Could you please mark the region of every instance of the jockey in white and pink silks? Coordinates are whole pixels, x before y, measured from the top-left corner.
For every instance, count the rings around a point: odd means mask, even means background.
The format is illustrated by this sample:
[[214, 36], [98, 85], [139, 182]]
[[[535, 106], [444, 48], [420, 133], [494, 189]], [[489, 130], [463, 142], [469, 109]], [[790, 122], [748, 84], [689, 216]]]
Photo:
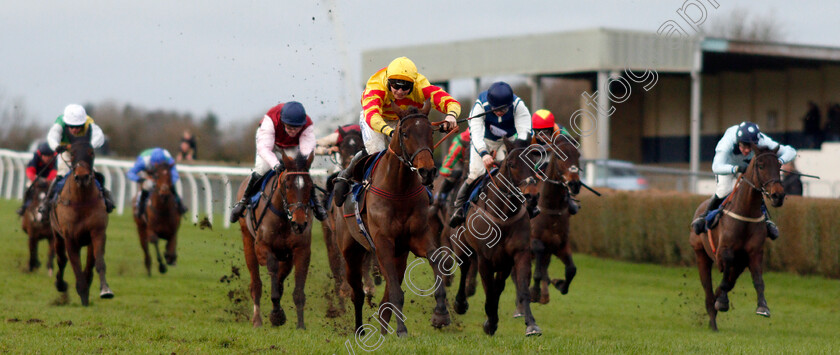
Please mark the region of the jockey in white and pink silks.
[[[232, 223], [236, 222], [242, 215], [250, 198], [257, 191], [262, 179], [269, 170], [274, 170], [278, 175], [286, 169], [277, 155], [281, 150], [288, 156], [295, 156], [299, 151], [302, 156], [307, 157], [312, 153], [316, 145], [313, 123], [310, 117], [306, 115], [305, 109], [301, 103], [294, 101], [279, 104], [270, 109], [262, 119], [256, 134], [256, 153], [255, 166], [249, 179], [242, 199], [233, 206], [230, 218]], [[326, 212], [313, 190], [311, 202], [313, 209], [313, 213], [316, 219], [323, 221], [326, 217]]]

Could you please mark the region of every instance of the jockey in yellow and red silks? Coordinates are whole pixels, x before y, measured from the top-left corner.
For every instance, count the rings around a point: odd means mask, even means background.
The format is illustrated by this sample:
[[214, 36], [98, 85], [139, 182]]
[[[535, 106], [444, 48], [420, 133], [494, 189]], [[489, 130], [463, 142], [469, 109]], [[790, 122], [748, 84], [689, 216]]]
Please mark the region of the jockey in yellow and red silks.
[[426, 100], [430, 100], [433, 107], [446, 115], [443, 130], [448, 131], [457, 127], [456, 118], [461, 114], [461, 107], [459, 102], [443, 89], [430, 83], [427, 78], [418, 72], [414, 63], [406, 57], [395, 58], [387, 67], [379, 70], [368, 79], [361, 101], [363, 111], [360, 117], [360, 124], [365, 148], [356, 155], [346, 169], [342, 171], [336, 179], [335, 191], [337, 206], [343, 204], [343, 197], [349, 190], [349, 184], [347, 180], [356, 163], [363, 157], [380, 151], [386, 148], [388, 144], [388, 138], [393, 134], [394, 128], [400, 120], [392, 107], [392, 103], [404, 110], [411, 106], [421, 108]]

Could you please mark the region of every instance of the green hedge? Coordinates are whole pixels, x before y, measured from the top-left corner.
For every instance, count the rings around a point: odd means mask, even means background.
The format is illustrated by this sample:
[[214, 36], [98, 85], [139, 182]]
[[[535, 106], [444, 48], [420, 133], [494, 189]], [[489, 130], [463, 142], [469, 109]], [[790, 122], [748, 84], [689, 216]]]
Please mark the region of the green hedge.
[[[674, 265], [695, 265], [695, 256], [688, 241], [690, 223], [695, 209], [708, 196], [656, 191], [633, 192], [605, 191], [600, 198], [584, 191], [581, 195], [582, 210], [571, 221], [572, 244], [575, 252], [632, 261]], [[794, 272], [802, 274], [817, 274], [833, 278], [840, 278], [840, 200], [832, 199], [788, 197], [781, 208], [769, 209], [780, 230], [779, 240], [765, 242], [765, 268], [769, 270]]]

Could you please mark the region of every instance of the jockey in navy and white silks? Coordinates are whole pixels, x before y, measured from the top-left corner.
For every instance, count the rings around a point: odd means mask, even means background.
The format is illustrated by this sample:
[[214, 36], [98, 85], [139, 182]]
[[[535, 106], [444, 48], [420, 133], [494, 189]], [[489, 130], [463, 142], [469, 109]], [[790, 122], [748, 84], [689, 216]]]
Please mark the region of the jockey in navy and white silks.
[[[473, 117], [492, 110], [491, 114], [469, 120], [469, 127], [471, 142], [469, 169], [468, 177], [459, 190], [455, 203], [455, 212], [449, 221], [452, 227], [462, 224], [465, 217], [462, 207], [465, 204], [469, 193], [469, 185], [477, 178], [485, 174], [494, 163], [503, 160], [506, 154], [503, 142], [503, 138], [529, 139], [532, 122], [530, 111], [522, 100], [514, 94], [510, 86], [504, 82], [497, 82], [492, 84], [488, 90], [480, 93], [468, 116]], [[537, 211], [528, 211], [535, 214]], [[496, 153], [493, 157], [491, 152]]]
[[136, 216], [140, 217], [143, 213], [144, 206], [150, 192], [154, 186], [154, 181], [150, 180], [151, 175], [154, 171], [155, 166], [162, 164], [169, 167], [171, 180], [171, 190], [176, 199], [179, 211], [182, 214], [186, 212], [186, 208], [182, 203], [180, 196], [176, 193], [175, 184], [179, 179], [179, 175], [173, 158], [169, 152], [165, 149], [156, 147], [144, 150], [137, 158], [135, 164], [126, 174], [129, 180], [136, 182], [140, 185], [140, 194], [137, 200], [137, 205]]
[[[781, 165], [794, 160], [796, 156], [796, 150], [788, 145], [781, 145], [766, 135], [760, 132], [758, 125], [746, 121], [728, 128], [717, 145], [715, 156], [713, 160], [712, 169], [716, 176], [717, 188], [705, 212], [691, 224], [698, 235], [705, 230], [704, 218], [709, 212], [717, 209], [725, 197], [733, 190], [736, 180], [736, 174], [745, 172], [750, 160], [755, 155], [751, 148], [750, 144], [754, 144], [760, 148], [771, 149], [778, 149], [777, 155]], [[778, 230], [773, 222], [766, 218], [768, 229], [768, 236], [772, 239], [778, 238]], [[766, 212], [766, 208], [762, 205], [762, 210]]]

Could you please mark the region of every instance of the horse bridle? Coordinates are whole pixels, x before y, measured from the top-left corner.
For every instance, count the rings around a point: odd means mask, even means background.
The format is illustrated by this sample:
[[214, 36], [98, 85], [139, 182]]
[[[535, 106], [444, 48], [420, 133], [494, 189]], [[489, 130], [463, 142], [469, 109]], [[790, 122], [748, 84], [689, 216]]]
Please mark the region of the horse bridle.
[[[568, 191], [571, 196], [573, 196], [576, 194], [572, 194], [571, 189], [568, 182], [561, 171], [560, 174], [560, 180], [549, 179], [547, 175], [545, 180], [542, 181], [556, 185], [561, 185]], [[577, 173], [581, 170], [577, 165], [571, 164], [566, 170], [571, 173]], [[556, 154], [552, 148], [552, 154]], [[554, 144], [552, 143], [546, 143], [549, 144]]]
[[[531, 175], [517, 184], [517, 188], [524, 186], [534, 185], [537, 184], [536, 178]], [[502, 189], [499, 186], [495, 181], [489, 171], [487, 173], [490, 178], [492, 182], [497, 188], [501, 193]], [[508, 152], [506, 157], [511, 155], [518, 150], [525, 150], [525, 148], [515, 148]], [[502, 196], [509, 197], [516, 197], [516, 192], [511, 192], [509, 191]], [[509, 176], [505, 176], [499, 168], [499, 174], [503, 174], [502, 176], [509, 181], [514, 180]], [[519, 193], [521, 196], [521, 190]]]
[[[748, 177], [741, 180], [743, 180], [753, 189], [760, 192], [763, 195], [769, 198], [770, 194], [766, 189], [767, 185], [776, 182], [781, 183], [781, 179], [769, 179], [760, 184], [760, 188], [756, 186], [758, 184], [753, 184]], [[757, 166], [758, 162], [758, 158], [759, 158], [765, 155], [771, 155], [776, 159], [776, 154], [772, 152], [765, 152], [753, 158]], [[757, 179], [758, 177], [758, 171], [756, 166], [753, 173]]]
[[[307, 213], [311, 208], [309, 201], [303, 202], [288, 203], [285, 192], [285, 186], [281, 191], [282, 198], [281, 200], [283, 204], [282, 208], [286, 213], [287, 218], [291, 221], [294, 212], [302, 208]], [[270, 196], [272, 196], [283, 178], [284, 182], [287, 175], [305, 175], [309, 176], [310, 172], [283, 172], [274, 182]], [[275, 210], [270, 197], [268, 197], [268, 203], [267, 207], [273, 212], [278, 215], [280, 215], [280, 211]]]
[[405, 116], [400, 120], [397, 135], [397, 137], [401, 152], [400, 154], [395, 154], [400, 161], [404, 164], [412, 171], [417, 171], [418, 169], [412, 163], [415, 157], [424, 151], [428, 151], [430, 155], [433, 155], [432, 149], [427, 146], [417, 150], [409, 157], [407, 157], [405, 145], [404, 140], [401, 133], [402, 133], [403, 122], [409, 118], [420, 117], [427, 119], [427, 116], [421, 113], [413, 113]]

